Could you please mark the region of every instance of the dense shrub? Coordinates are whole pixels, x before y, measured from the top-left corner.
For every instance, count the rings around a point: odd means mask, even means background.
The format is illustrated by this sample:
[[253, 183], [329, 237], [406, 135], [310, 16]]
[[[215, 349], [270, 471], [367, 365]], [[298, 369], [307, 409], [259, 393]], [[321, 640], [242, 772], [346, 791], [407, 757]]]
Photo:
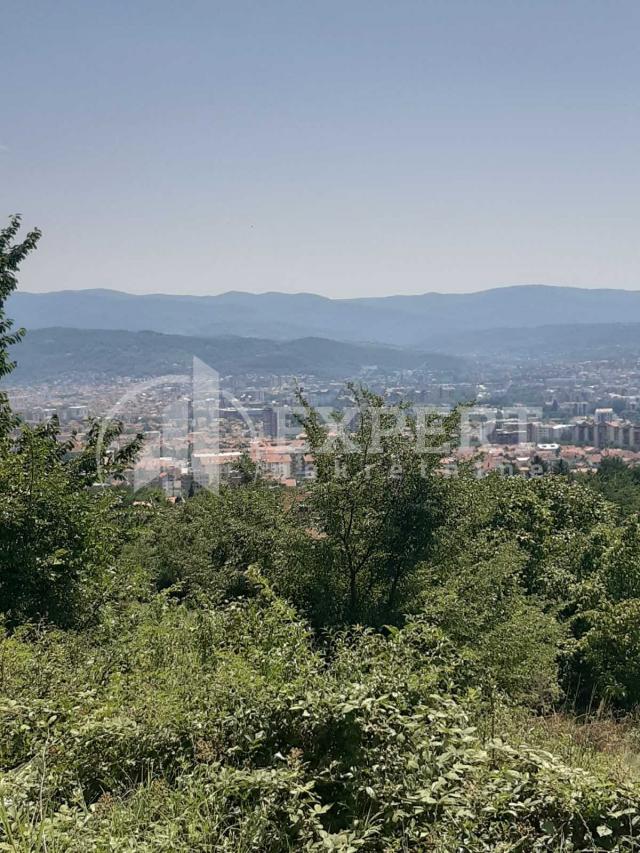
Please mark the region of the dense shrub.
[[563, 765], [550, 755], [496, 741], [483, 742], [472, 725], [479, 701], [466, 691], [467, 668], [440, 633], [420, 619], [384, 636], [361, 630], [337, 635], [322, 653], [308, 628], [256, 578], [257, 597], [221, 610], [193, 610], [164, 597], [105, 619], [104, 625], [82, 634], [47, 632], [8, 635], [2, 643], [1, 794], [0, 826], [11, 849], [46, 850], [394, 850], [415, 849], [489, 851], [518, 843], [523, 850], [633, 849], [639, 794]]
[[442, 629], [458, 652], [473, 663], [472, 682], [489, 696], [496, 690], [516, 701], [539, 707], [548, 706], [559, 697], [558, 670], [558, 656], [561, 640], [566, 632], [543, 600], [526, 594], [522, 578], [522, 570], [526, 557], [516, 545], [476, 541], [465, 554], [451, 561], [444, 560], [434, 566], [425, 565], [420, 609], [428, 620]]
[[102, 598], [114, 584], [117, 571], [117, 559], [125, 534], [117, 513], [117, 499], [114, 493], [100, 494], [78, 483], [76, 472], [64, 460], [65, 448], [58, 443], [55, 430], [24, 428], [17, 445], [6, 440], [0, 451], [0, 611], [12, 625], [44, 619], [67, 627], [91, 617]]
[[156, 589], [173, 587], [175, 593], [196, 599], [202, 594], [212, 603], [241, 593], [246, 585], [246, 572], [250, 565], [258, 563], [268, 566], [280, 541], [285, 537], [286, 518], [279, 490], [249, 485], [243, 488], [222, 488], [219, 494], [203, 490], [187, 501], [175, 507], [167, 505], [156, 513], [152, 524], [142, 531], [142, 557]]

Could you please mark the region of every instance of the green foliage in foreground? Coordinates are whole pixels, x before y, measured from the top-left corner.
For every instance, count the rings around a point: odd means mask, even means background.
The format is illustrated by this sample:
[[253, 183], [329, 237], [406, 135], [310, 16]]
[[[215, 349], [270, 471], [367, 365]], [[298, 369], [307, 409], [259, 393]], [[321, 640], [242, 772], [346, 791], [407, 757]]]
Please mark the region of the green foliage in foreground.
[[[461, 851], [632, 851], [640, 849], [640, 783], [618, 780], [603, 751], [589, 772], [574, 764], [560, 737], [551, 752], [530, 746], [516, 729], [532, 733], [543, 712], [557, 708], [634, 710], [640, 703], [640, 526], [637, 475], [614, 464], [589, 484], [554, 475], [536, 480], [441, 476], [439, 461], [455, 437], [458, 414], [420, 424], [401, 406], [390, 412], [377, 395], [351, 387], [356, 416], [353, 430], [328, 429], [305, 400], [303, 421], [319, 477], [299, 490], [282, 490], [243, 470], [236, 487], [199, 494], [176, 508], [152, 493], [141, 507], [116, 483], [139, 449], [139, 439], [124, 442], [119, 424], [89, 428], [84, 452], [61, 440], [57, 421], [31, 429], [15, 420], [0, 394], [0, 850], [40, 853], [99, 851], [319, 851]], [[37, 231], [16, 245], [18, 218], [0, 233], [0, 377], [12, 369], [6, 348], [15, 338], [2, 311], [19, 263], [38, 240]]]
[[[97, 467], [107, 478], [116, 477], [139, 445], [139, 438], [126, 443], [99, 466], [97, 462], [102, 437], [97, 427], [90, 430], [84, 452], [71, 454], [73, 444], [60, 441], [58, 423], [54, 420], [34, 428], [22, 427], [17, 438], [0, 437], [0, 492], [2, 499], [0, 519], [0, 611], [10, 626], [37, 620], [44, 620], [64, 627], [77, 626], [98, 617], [99, 608], [119, 582], [118, 559], [133, 519], [120, 512], [121, 496], [116, 490], [96, 488]], [[113, 425], [108, 431], [105, 452], [111, 441], [120, 438], [121, 425]]]
[[[11, 502], [4, 501], [3, 595], [7, 631], [0, 646], [0, 833], [9, 850], [267, 850], [589, 851], [638, 849], [640, 787], [615, 781], [604, 771], [588, 772], [512, 738], [498, 720], [497, 708], [545, 709], [559, 702], [637, 704], [640, 679], [640, 537], [635, 516], [618, 523], [614, 509], [593, 491], [563, 478], [437, 481], [438, 513], [430, 513], [429, 537], [392, 550], [403, 516], [387, 527], [380, 470], [354, 490], [375, 509], [372, 527], [361, 514], [346, 545], [339, 520], [354, 499], [348, 484], [320, 481], [319, 501], [258, 483], [198, 495], [177, 508], [156, 500], [139, 509], [87, 487], [94, 474], [87, 460], [55, 453], [55, 428], [29, 433], [1, 461]], [[377, 544], [355, 580], [370, 580], [377, 607], [354, 615], [371, 618], [372, 629], [354, 625], [348, 555], [361, 553], [366, 541]], [[397, 564], [388, 556], [408, 555], [419, 542], [419, 560], [405, 563], [395, 610], [388, 607]], [[26, 539], [22, 553], [10, 546], [14, 528]], [[51, 553], [64, 557], [58, 580], [51, 567]], [[20, 569], [38, 583], [19, 590]], [[66, 606], [63, 619], [52, 605], [58, 600]]]
[[264, 588], [253, 599], [216, 610], [193, 610], [164, 597], [110, 614], [99, 627], [81, 634], [26, 629], [5, 638], [1, 644], [3, 701], [0, 710], [2, 779], [0, 825], [7, 849], [45, 851], [130, 850], [142, 851], [433, 850], [634, 850], [640, 827], [639, 793], [567, 766], [547, 753], [482, 739], [473, 724], [480, 710], [476, 693], [468, 687], [468, 670], [440, 633], [420, 619], [385, 636], [365, 631], [335, 636], [326, 650], [316, 649], [313, 635], [289, 607]]

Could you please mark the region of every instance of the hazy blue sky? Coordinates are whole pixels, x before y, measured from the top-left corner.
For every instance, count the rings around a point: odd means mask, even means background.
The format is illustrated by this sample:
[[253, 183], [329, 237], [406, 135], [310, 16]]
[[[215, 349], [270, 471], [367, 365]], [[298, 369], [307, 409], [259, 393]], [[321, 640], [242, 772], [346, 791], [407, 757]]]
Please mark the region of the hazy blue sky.
[[636, 0], [385, 0], [217, 2], [213, 0], [1, 0], [0, 214], [22, 211], [26, 223], [40, 225], [46, 234], [36, 258], [25, 265], [23, 287], [32, 290], [107, 286], [135, 292], [217, 293], [230, 289], [312, 291], [334, 296], [474, 290], [520, 282], [640, 288], [640, 2]]

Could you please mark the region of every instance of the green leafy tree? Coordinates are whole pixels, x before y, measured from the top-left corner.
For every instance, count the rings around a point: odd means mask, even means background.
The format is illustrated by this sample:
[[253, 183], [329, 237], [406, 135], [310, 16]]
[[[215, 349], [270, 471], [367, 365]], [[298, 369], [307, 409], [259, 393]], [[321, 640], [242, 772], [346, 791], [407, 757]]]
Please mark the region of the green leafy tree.
[[[91, 488], [99, 478], [109, 482], [120, 479], [140, 448], [141, 437], [137, 436], [131, 441], [122, 440], [122, 424], [110, 424], [104, 429], [97, 423], [91, 424], [83, 449], [76, 453], [74, 437], [62, 441], [57, 418], [33, 428], [13, 418], [6, 394], [0, 394], [0, 494], [2, 499], [0, 518], [0, 611], [11, 626], [26, 621], [48, 620], [64, 626], [77, 624], [90, 617], [113, 584], [116, 556], [119, 552], [122, 536], [117, 533], [117, 495], [96, 493]], [[19, 266], [40, 239], [40, 231], [29, 232], [22, 242], [16, 242], [21, 218], [15, 215], [0, 233], [0, 377], [7, 375], [14, 367], [7, 348], [21, 339], [24, 330], [12, 331], [12, 323], [5, 315], [6, 298], [16, 289]]]
[[[29, 232], [21, 242], [16, 240], [20, 230], [21, 219], [18, 214], [9, 218], [9, 224], [0, 231], [0, 380], [11, 372], [15, 366], [9, 355], [8, 348], [19, 341], [25, 333], [23, 329], [13, 330], [13, 322], [6, 316], [5, 307], [8, 298], [17, 286], [17, 274], [21, 264], [36, 247], [42, 233], [37, 229]], [[14, 423], [6, 394], [0, 390], [0, 437], [6, 434]]]
[[26, 621], [46, 620], [65, 626], [76, 624], [87, 618], [114, 576], [116, 558], [121, 538], [112, 511], [112, 496], [93, 492], [78, 482], [72, 467], [65, 463], [65, 442], [59, 442], [55, 424], [46, 424], [33, 428], [24, 426], [11, 452], [0, 453], [0, 492], [2, 496], [2, 513], [0, 518], [0, 610], [12, 626]]
[[573, 663], [574, 669], [581, 677], [579, 684], [580, 692], [579, 696], [585, 704], [602, 703], [630, 708], [637, 707], [640, 702], [640, 598], [631, 598], [615, 602], [605, 600], [599, 602], [597, 608], [586, 612], [583, 617], [589, 624], [588, 629], [577, 643]]
[[350, 389], [356, 409], [353, 429], [343, 429], [339, 415], [335, 419], [335, 435], [321, 420], [317, 411], [300, 395], [303, 412], [300, 419], [315, 461], [318, 478], [309, 486], [307, 499], [309, 536], [317, 542], [317, 569], [326, 581], [324, 591], [338, 606], [338, 621], [377, 624], [398, 618], [407, 601], [416, 567], [430, 554], [436, 532], [445, 520], [446, 479], [441, 476], [440, 463], [457, 436], [460, 415], [455, 411], [441, 420], [433, 416], [420, 423], [405, 404], [389, 409], [379, 395], [352, 385]]
[[492, 702], [496, 691], [512, 700], [537, 706], [548, 706], [559, 696], [558, 675], [558, 649], [565, 631], [543, 600], [527, 594], [522, 581], [522, 570], [526, 556], [514, 542], [499, 543], [490, 537], [480, 537], [452, 559], [442, 556], [438, 563], [424, 568], [424, 584], [420, 597], [420, 607], [424, 616], [443, 631], [455, 649], [473, 662], [473, 686], [482, 689]]
[[640, 511], [640, 469], [631, 467], [617, 456], [604, 456], [595, 475], [584, 475], [584, 482], [617, 507], [621, 515], [629, 515]]
[[204, 599], [214, 602], [249, 593], [252, 585], [248, 575], [251, 565], [258, 564], [267, 576], [274, 577], [273, 564], [285, 546], [289, 555], [297, 532], [289, 523], [280, 490], [268, 488], [259, 481], [234, 487], [223, 486], [218, 494], [203, 490], [178, 506], [164, 505], [149, 528], [142, 531], [140, 546], [141, 558], [149, 568], [152, 581], [157, 589], [171, 588], [176, 595], [194, 600]]
[[[99, 483], [122, 483], [125, 479], [125, 474], [135, 462], [142, 448], [144, 438], [140, 432], [131, 438], [124, 437], [124, 424], [120, 421], [102, 421], [93, 419], [83, 439], [83, 445], [79, 452], [68, 458], [68, 467], [79, 486], [89, 486]], [[72, 450], [74, 445], [73, 441], [65, 448], [66, 452]]]

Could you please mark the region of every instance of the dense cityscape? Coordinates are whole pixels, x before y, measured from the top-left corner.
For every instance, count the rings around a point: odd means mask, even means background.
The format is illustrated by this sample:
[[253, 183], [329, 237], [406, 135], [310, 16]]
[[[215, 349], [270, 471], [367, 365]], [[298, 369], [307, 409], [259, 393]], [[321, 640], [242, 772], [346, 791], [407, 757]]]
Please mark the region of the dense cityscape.
[[38, 423], [57, 415], [65, 438], [74, 438], [80, 448], [89, 419], [117, 418], [125, 423], [125, 435], [143, 433], [145, 450], [136, 467], [132, 485], [156, 484], [172, 498], [187, 494], [194, 481], [204, 486], [229, 480], [242, 453], [248, 453], [263, 476], [286, 485], [297, 485], [314, 476], [314, 468], [295, 416], [298, 389], [311, 403], [327, 412], [347, 410], [354, 403], [347, 382], [365, 383], [391, 406], [408, 399], [421, 411], [445, 414], [460, 405], [462, 421], [458, 445], [444, 461], [445, 471], [452, 472], [459, 461], [472, 461], [479, 477], [491, 471], [526, 476], [561, 470], [583, 472], [596, 471], [604, 455], [615, 456], [634, 466], [640, 459], [640, 361], [622, 360], [552, 363], [529, 361], [520, 364], [478, 363], [475, 380], [452, 382], [436, 374], [418, 370], [382, 371], [373, 366], [355, 376], [345, 375], [342, 380], [312, 375], [240, 375], [221, 378], [213, 412], [194, 410], [190, 377], [156, 377], [145, 380], [126, 378], [82, 385], [61, 377], [54, 385], [15, 387], [10, 391], [13, 407], [29, 423]]

